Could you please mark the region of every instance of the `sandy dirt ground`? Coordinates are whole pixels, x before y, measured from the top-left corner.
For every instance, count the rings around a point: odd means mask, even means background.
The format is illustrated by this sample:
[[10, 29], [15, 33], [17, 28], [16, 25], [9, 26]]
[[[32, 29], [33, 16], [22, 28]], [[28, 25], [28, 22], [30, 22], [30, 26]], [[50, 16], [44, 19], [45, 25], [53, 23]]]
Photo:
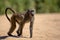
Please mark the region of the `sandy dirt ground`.
[[[27, 24], [24, 26], [23, 32], [23, 36], [21, 37], [11, 37], [7, 35], [8, 30], [9, 32], [10, 25], [9, 21], [6, 19], [5, 15], [0, 16], [0, 40], [60, 40], [60, 14], [36, 14], [35, 17], [34, 25], [33, 30], [33, 37], [31, 38], [29, 38], [30, 34], [29, 36], [29, 23], [25, 23]], [[16, 31], [18, 28], [18, 24], [16, 28], [16, 29], [12, 34], [17, 36]]]

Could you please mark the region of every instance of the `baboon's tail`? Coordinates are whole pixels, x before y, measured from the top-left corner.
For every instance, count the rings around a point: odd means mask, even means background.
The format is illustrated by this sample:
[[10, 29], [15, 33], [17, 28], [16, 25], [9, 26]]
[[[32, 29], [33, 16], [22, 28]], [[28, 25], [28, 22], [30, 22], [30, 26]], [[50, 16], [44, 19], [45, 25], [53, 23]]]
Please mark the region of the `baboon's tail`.
[[10, 18], [8, 17], [7, 12], [8, 9], [12, 11], [14, 13], [16, 12], [10, 8], [6, 8], [5, 10], [5, 14], [7, 18], [9, 21], [10, 23]]

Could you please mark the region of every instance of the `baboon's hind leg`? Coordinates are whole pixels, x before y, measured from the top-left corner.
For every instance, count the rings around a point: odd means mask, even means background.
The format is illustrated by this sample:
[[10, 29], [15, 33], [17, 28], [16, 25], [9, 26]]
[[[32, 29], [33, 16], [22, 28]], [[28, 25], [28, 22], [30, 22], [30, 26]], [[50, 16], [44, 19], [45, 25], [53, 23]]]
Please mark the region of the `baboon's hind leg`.
[[15, 30], [16, 26], [16, 22], [14, 17], [12, 17], [11, 20], [11, 27], [8, 33], [9, 36], [13, 36], [12, 35], [11, 33]]

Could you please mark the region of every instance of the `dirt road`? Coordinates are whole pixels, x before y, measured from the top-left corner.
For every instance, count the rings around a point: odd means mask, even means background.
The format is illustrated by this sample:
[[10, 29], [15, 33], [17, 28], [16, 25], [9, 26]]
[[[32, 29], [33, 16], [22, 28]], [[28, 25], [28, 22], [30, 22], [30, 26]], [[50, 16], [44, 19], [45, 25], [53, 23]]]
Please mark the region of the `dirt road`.
[[[31, 38], [29, 38], [29, 23], [26, 24], [23, 31], [23, 37], [18, 37], [20, 38], [16, 37], [9, 37], [7, 34], [8, 30], [9, 32], [10, 24], [9, 22], [4, 15], [0, 16], [0, 40], [60, 40], [60, 14], [36, 14], [35, 16], [35, 20], [33, 30], [33, 37]], [[18, 24], [16, 28], [16, 29], [13, 33], [14, 35], [18, 35], [16, 33], [16, 31], [18, 27]]]

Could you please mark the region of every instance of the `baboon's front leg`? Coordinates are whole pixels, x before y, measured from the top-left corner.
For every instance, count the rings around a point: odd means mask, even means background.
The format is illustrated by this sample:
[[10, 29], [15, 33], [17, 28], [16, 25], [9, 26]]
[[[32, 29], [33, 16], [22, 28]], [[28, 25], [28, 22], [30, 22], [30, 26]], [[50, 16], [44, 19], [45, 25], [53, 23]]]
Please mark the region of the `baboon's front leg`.
[[31, 20], [30, 25], [30, 38], [32, 38], [33, 30], [33, 24], [34, 20], [35, 19]]

